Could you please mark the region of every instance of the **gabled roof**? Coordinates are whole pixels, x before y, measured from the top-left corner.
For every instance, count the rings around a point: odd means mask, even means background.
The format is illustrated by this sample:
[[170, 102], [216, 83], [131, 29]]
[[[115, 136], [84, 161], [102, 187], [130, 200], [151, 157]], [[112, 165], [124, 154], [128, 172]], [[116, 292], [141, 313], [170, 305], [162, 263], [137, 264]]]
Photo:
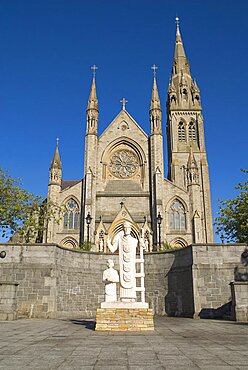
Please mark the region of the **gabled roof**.
[[80, 182], [82, 181], [80, 180], [62, 180], [61, 186], [61, 190], [63, 190], [67, 188], [73, 187], [74, 186]]
[[[148, 138], [148, 136], [144, 130], [141, 127], [130, 114], [130, 113], [127, 112], [127, 110], [122, 109], [112, 121], [107, 127], [104, 131], [99, 137], [99, 139], [104, 135], [111, 126], [115, 124], [116, 121], [119, 117], [120, 116], [124, 114], [125, 115], [129, 118], [142, 133], [144, 135]], [[125, 120], [125, 118], [122, 119]]]

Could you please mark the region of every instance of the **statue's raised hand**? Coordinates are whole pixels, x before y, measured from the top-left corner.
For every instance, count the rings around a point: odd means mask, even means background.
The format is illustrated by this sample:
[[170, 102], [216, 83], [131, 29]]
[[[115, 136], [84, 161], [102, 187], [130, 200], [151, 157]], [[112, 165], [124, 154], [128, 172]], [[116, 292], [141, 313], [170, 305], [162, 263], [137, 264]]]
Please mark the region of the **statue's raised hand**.
[[140, 237], [139, 242], [140, 247], [143, 247], [141, 248], [146, 249], [145, 242], [144, 241], [144, 237]]

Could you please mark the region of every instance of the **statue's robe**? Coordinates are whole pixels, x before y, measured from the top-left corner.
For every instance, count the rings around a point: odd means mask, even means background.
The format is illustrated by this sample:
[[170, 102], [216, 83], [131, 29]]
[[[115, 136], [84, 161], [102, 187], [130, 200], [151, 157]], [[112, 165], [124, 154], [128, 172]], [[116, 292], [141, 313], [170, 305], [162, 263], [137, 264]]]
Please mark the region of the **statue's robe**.
[[103, 273], [103, 281], [105, 284], [105, 302], [115, 302], [117, 301], [116, 288], [116, 283], [120, 282], [119, 281], [119, 277], [118, 273], [115, 269], [111, 268], [107, 268]]
[[129, 235], [125, 236], [125, 235], [120, 238], [118, 242], [119, 246], [119, 254], [120, 276], [120, 297], [121, 301], [130, 301], [136, 300], [136, 270], [135, 266], [136, 260], [136, 251], [138, 240]]
[[138, 244], [138, 240], [134, 238], [130, 235], [123, 235], [113, 242], [113, 247], [110, 243], [109, 247], [112, 253], [119, 248], [119, 256], [120, 278], [120, 300], [124, 302], [131, 302], [136, 301], [136, 269], [135, 265], [136, 261], [136, 249]]

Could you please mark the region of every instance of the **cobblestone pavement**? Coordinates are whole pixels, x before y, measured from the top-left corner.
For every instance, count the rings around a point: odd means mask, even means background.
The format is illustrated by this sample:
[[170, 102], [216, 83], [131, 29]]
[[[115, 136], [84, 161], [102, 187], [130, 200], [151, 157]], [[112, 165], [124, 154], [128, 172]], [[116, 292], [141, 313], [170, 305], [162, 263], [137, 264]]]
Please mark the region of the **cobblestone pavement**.
[[186, 369], [205, 369], [209, 370], [248, 369], [248, 324], [244, 324], [226, 321], [198, 320], [160, 317], [155, 320], [155, 333], [121, 333], [97, 332], [93, 330], [95, 323], [91, 320], [64, 320], [40, 319], [20, 320], [0, 323], [0, 369], [91, 369], [171, 369], [175, 370]]

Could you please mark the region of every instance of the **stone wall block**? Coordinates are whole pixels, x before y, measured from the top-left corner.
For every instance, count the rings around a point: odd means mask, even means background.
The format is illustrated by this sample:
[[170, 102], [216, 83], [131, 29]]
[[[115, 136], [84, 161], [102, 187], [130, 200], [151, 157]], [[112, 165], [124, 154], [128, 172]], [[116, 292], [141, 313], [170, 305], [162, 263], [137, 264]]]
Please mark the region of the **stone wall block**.
[[[114, 261], [118, 270], [118, 255], [78, 252], [64, 249], [55, 245], [41, 245], [3, 245], [8, 255], [0, 263], [0, 281], [10, 281], [19, 283], [16, 292], [16, 311], [19, 316], [34, 317], [94, 317], [97, 309], [104, 298], [104, 285], [102, 281], [102, 274], [106, 266], [107, 259], [111, 257]], [[240, 261], [240, 256], [244, 249], [243, 245], [236, 246], [210, 245], [194, 245], [181, 250], [159, 253], [145, 253], [145, 269], [146, 275], [145, 284], [147, 301], [155, 314], [162, 315], [194, 317], [205, 307], [217, 308], [230, 300], [229, 282], [233, 279], [234, 267]]]

